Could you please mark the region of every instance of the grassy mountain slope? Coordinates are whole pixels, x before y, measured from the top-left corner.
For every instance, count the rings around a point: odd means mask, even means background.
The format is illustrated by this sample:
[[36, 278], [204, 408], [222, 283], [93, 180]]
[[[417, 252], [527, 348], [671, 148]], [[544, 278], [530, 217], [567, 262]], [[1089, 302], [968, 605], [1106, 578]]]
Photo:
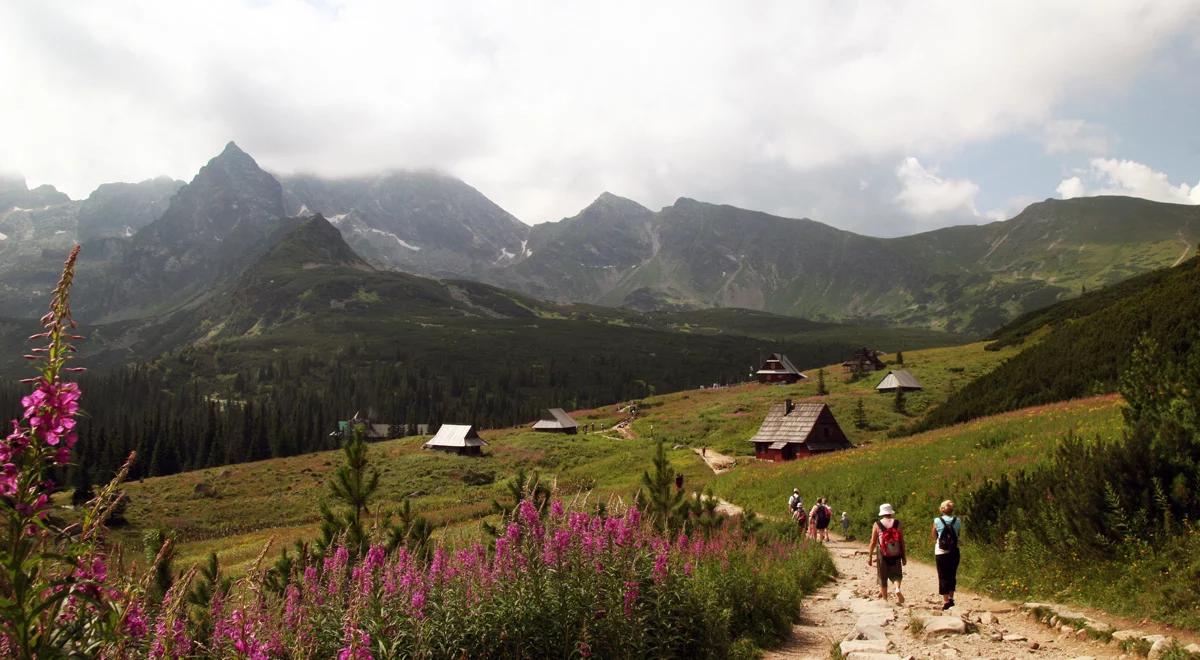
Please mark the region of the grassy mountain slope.
[[[612, 496], [629, 497], [653, 454], [652, 436], [683, 446], [670, 452], [671, 463], [684, 473], [688, 489], [704, 487], [714, 476], [689, 448], [704, 446], [741, 455], [769, 406], [784, 397], [801, 398], [814, 396], [814, 381], [790, 386], [745, 385], [651, 396], [643, 399], [642, 414], [633, 426], [638, 439], [626, 440], [607, 428], [626, 416], [613, 405], [573, 413], [578, 421], [597, 425], [598, 433], [569, 437], [533, 433], [522, 427], [485, 431], [483, 435], [490, 444], [481, 460], [420, 450], [422, 438], [401, 439], [371, 445], [382, 475], [382, 511], [411, 495], [417, 508], [443, 526], [438, 535], [452, 540], [478, 535], [478, 520], [487, 514], [490, 499], [501, 497], [504, 481], [518, 469], [537, 470], [568, 499], [578, 492], [598, 503]], [[164, 525], [179, 532], [184, 560], [200, 560], [211, 548], [220, 552], [223, 561], [246, 566], [270, 537], [283, 544], [315, 535], [316, 501], [324, 494], [324, 478], [341, 458], [337, 452], [323, 452], [294, 457], [262, 461], [142, 480], [128, 485], [132, 528], [122, 534], [135, 543], [141, 529]], [[891, 397], [874, 394], [875, 377], [846, 383], [830, 375], [831, 394], [825, 397], [854, 443], [888, 447], [897, 441], [884, 441], [886, 431], [908, 419], [891, 410]], [[965, 368], [964, 374], [986, 372], [1006, 355], [974, 345], [906, 352], [906, 364], [928, 382], [928, 391], [913, 398], [911, 415], [948, 395], [962, 374], [950, 369]], [[856, 429], [851, 422], [854, 405], [861, 397], [866, 402], [872, 428]], [[198, 482], [213, 486], [216, 497], [198, 497], [193, 490]], [[749, 493], [722, 491], [733, 501], [751, 497]], [[771, 467], [749, 466], [762, 477]], [[277, 489], [263, 491], [261, 483], [280, 484]]]
[[1175, 267], [1148, 274], [1023, 317], [994, 334], [996, 348], [1019, 346], [1025, 349], [991, 373], [962, 389], [923, 420], [919, 428], [931, 428], [1008, 410], [1060, 400], [1115, 391], [1134, 347], [1142, 336], [1149, 337], [1173, 355], [1182, 356], [1195, 349], [1186, 337], [1200, 316], [1200, 258], [1194, 258]]

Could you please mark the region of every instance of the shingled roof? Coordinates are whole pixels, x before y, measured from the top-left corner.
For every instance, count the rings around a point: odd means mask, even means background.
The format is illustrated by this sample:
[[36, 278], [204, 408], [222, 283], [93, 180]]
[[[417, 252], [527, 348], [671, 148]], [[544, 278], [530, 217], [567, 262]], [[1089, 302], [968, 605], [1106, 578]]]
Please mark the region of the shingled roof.
[[432, 438], [424, 444], [424, 448], [445, 447], [481, 447], [489, 443], [480, 438], [473, 425], [443, 424]]
[[877, 390], [883, 392], [895, 391], [896, 389], [913, 390], [920, 390], [924, 388], [919, 381], [909, 372], [904, 370], [889, 371], [876, 387]]
[[[786, 355], [779, 353], [772, 353], [756, 373], [757, 374], [788, 374], [797, 376], [802, 379], [806, 378], [795, 366]], [[783, 369], [766, 369], [766, 364], [773, 361], [778, 361]]]
[[770, 449], [780, 449], [789, 444], [804, 444], [811, 452], [817, 452], [848, 448], [851, 444], [842, 437], [825, 438], [812, 433], [824, 416], [824, 422], [836, 427], [837, 423], [827, 405], [819, 402], [802, 402], [794, 405], [789, 412], [788, 408], [789, 404], [785, 402], [772, 405], [758, 432], [749, 441], [753, 443], [769, 443]]
[[577, 422], [572, 418], [561, 408], [551, 408], [544, 411], [540, 420], [533, 425], [533, 429], [538, 430], [546, 430], [573, 429], [578, 427]]

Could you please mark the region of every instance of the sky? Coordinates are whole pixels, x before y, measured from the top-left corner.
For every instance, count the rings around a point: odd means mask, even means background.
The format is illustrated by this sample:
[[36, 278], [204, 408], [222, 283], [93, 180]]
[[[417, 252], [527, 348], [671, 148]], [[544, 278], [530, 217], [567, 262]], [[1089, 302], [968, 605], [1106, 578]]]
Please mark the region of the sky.
[[1099, 194], [1128, 194], [1163, 201], [1200, 205], [1200, 1], [951, 1], [603, 2], [268, 0], [116, 0], [102, 3], [44, 0], [0, 4], [0, 169], [83, 198], [100, 183], [166, 176], [187, 180], [231, 139], [272, 172], [356, 176], [388, 169], [433, 168], [460, 177], [528, 224], [572, 216], [605, 190], [658, 209], [683, 196], [822, 222], [883, 237], [1010, 217], [1035, 200]]

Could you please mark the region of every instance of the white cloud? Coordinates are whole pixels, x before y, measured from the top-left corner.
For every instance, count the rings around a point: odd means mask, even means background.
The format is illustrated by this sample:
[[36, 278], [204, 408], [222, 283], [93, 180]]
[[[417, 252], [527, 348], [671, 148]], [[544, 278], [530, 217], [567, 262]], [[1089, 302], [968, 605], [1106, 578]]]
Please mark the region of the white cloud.
[[1107, 130], [1099, 125], [1079, 119], [1053, 120], [1044, 126], [1043, 143], [1045, 153], [1051, 155], [1079, 153], [1096, 156], [1107, 154], [1112, 146], [1112, 140]]
[[1056, 189], [1063, 199], [1088, 195], [1125, 195], [1163, 202], [1190, 204], [1200, 204], [1200, 182], [1193, 186], [1186, 183], [1172, 184], [1166, 174], [1137, 161], [1099, 158], [1094, 158], [1089, 163], [1088, 169], [1079, 175], [1064, 179]]
[[916, 157], [908, 157], [903, 160], [896, 170], [896, 175], [901, 185], [901, 190], [896, 199], [908, 214], [921, 218], [950, 214], [979, 217], [975, 204], [975, 199], [979, 192], [979, 186], [970, 180], [962, 179], [949, 179], [939, 176], [936, 171], [925, 168]]
[[1056, 191], [1062, 199], [1068, 199], [1085, 196], [1087, 193], [1083, 182], [1081, 178], [1077, 176], [1073, 176], [1066, 179], [1062, 180], [1056, 188]]
[[[811, 207], [815, 202], [797, 197], [806, 181], [845, 171], [851, 163], [876, 162], [879, 170], [854, 177], [840, 199], [821, 206], [835, 215], [838, 209], [858, 208], [853, 185], [861, 177], [890, 176], [891, 162], [911, 154], [932, 160], [970, 144], [1037, 129], [1080, 92], [1102, 98], [1125, 89], [1178, 35], [1200, 32], [1200, 4], [1187, 0], [1097, 3], [1092, 0], [1025, 1], [979, 4], [907, 0], [870, 4], [765, 2], [750, 5], [690, 0], [394, 2], [385, 0], [119, 0], [92, 4], [66, 0], [0, 3], [0, 88], [14, 92], [9, 102], [0, 103], [0, 142], [5, 166], [22, 171], [33, 184], [51, 181], [78, 197], [107, 180], [137, 180], [159, 174], [188, 178], [230, 138], [254, 155], [268, 168], [348, 174], [387, 167], [436, 167], [460, 176], [528, 222], [571, 215], [603, 189], [617, 190], [654, 207], [680, 196], [733, 200], [768, 211]], [[755, 185], [748, 199], [745, 172], [766, 173], [774, 188]], [[888, 205], [889, 195], [880, 195], [880, 207], [862, 210], [865, 219]]]

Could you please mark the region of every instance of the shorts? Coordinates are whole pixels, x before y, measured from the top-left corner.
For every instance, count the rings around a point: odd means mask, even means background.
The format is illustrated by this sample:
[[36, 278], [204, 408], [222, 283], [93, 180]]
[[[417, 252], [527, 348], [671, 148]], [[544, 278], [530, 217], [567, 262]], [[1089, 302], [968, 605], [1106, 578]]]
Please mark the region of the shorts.
[[903, 579], [903, 566], [901, 558], [886, 558], [878, 555], [877, 560], [877, 568], [881, 589], [886, 590], [888, 581], [899, 582]]

